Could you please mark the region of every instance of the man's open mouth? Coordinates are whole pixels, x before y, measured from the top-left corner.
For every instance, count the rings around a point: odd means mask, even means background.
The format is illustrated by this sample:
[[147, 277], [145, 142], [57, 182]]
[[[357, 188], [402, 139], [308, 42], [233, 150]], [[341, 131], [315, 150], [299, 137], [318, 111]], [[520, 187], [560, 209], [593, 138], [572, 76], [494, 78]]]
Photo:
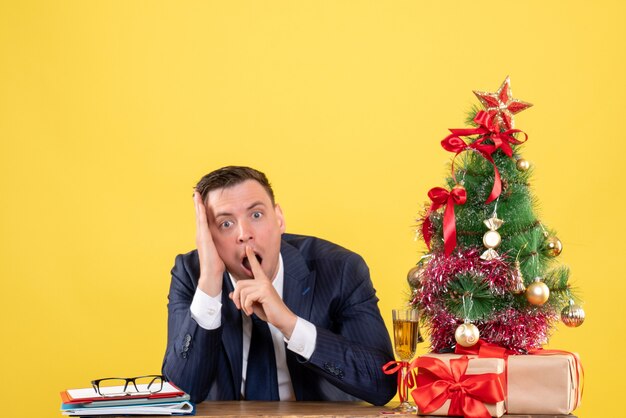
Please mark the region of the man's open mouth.
[[[250, 262], [247, 256], [245, 256], [242, 261], [242, 265], [248, 270], [251, 272], [252, 270], [252, 266], [251, 268]], [[255, 256], [259, 264], [263, 263], [262, 262], [262, 257], [257, 254], [255, 254]]]

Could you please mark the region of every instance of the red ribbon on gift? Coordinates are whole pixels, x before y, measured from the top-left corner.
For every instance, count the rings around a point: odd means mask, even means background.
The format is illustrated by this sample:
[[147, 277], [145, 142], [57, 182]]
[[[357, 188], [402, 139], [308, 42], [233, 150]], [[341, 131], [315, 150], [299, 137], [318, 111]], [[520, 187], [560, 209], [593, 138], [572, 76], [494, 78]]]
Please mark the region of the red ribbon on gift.
[[483, 340], [479, 339], [477, 343], [470, 347], [464, 347], [459, 344], [456, 345], [455, 350], [455, 354], [474, 355], [483, 358], [499, 358], [504, 360], [504, 371], [502, 379], [503, 388], [505, 393], [508, 393], [508, 356], [516, 354], [515, 352], [507, 349], [497, 344], [490, 343]]
[[455, 354], [471, 355], [475, 355], [484, 358], [500, 358], [505, 360], [510, 355], [516, 354], [516, 352], [507, 349], [497, 344], [487, 342], [483, 340], [479, 339], [477, 343], [470, 347], [464, 347], [459, 344], [456, 345], [455, 350]]
[[[390, 361], [384, 365], [382, 369], [385, 374], [389, 375], [397, 373], [397, 378], [398, 392], [399, 398], [401, 403], [407, 400], [405, 396], [405, 388], [411, 388], [415, 386], [415, 380], [412, 367], [408, 362], [404, 361]], [[402, 370], [405, 366], [407, 368], [407, 372], [403, 379]]]
[[454, 210], [455, 204], [460, 205], [464, 204], [467, 199], [467, 194], [465, 188], [456, 185], [451, 191], [438, 187], [430, 189], [428, 195], [432, 202], [422, 224], [422, 235], [430, 251], [430, 244], [432, 237], [430, 214], [445, 205], [446, 207], [444, 214], [443, 224], [445, 256], [449, 256], [456, 246], [456, 227]]
[[430, 357], [419, 357], [412, 363], [418, 367], [417, 388], [412, 391], [412, 395], [422, 414], [428, 414], [442, 407], [449, 398], [451, 402], [447, 415], [461, 415], [467, 418], [487, 418], [491, 416], [484, 403], [496, 403], [505, 400], [505, 394], [499, 374], [494, 373], [488, 373], [476, 375], [466, 375], [469, 359], [466, 355], [457, 359], [450, 360], [450, 368], [441, 360]]
[[[527, 134], [520, 130], [516, 129], [510, 129], [501, 132], [500, 125], [492, 120], [492, 115], [484, 111], [479, 111], [473, 121], [478, 124], [479, 128], [461, 129], [449, 129], [451, 133], [441, 143], [442, 147], [448, 151], [455, 152], [455, 158], [462, 152], [466, 150], [474, 150], [478, 152], [494, 166], [494, 183], [491, 191], [485, 203], [487, 204], [495, 200], [500, 194], [502, 189], [500, 174], [494, 161], [492, 155], [497, 149], [501, 149], [507, 156], [512, 157], [512, 149], [511, 144], [520, 145], [528, 139]], [[468, 145], [461, 138], [461, 136], [482, 135], [479, 139]], [[518, 140], [512, 135], [516, 133], [522, 133], [526, 138], [522, 141]], [[452, 165], [452, 175], [455, 179], [454, 170], [454, 159]], [[491, 140], [493, 144], [486, 143], [487, 140]]]

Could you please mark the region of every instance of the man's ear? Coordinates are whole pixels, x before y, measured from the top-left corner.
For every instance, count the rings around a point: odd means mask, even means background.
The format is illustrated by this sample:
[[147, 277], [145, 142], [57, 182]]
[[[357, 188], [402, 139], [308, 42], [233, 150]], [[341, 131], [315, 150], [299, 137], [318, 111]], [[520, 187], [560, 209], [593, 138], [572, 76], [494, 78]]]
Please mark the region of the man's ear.
[[286, 229], [285, 221], [284, 216], [282, 212], [282, 210], [278, 204], [274, 204], [274, 208], [278, 223], [281, 233], [284, 233]]

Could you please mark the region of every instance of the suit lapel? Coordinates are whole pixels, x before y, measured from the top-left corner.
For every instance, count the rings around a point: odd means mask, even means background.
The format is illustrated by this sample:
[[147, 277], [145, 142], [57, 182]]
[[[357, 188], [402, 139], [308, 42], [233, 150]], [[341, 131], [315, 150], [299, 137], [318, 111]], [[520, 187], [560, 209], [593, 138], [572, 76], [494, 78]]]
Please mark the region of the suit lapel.
[[[309, 320], [311, 315], [311, 310], [313, 298], [315, 282], [315, 272], [310, 271], [304, 259], [297, 248], [283, 241], [281, 247], [281, 254], [283, 259], [284, 271], [283, 300], [290, 310], [303, 319]], [[297, 355], [289, 350], [286, 350], [286, 357], [294, 391], [297, 400], [303, 400], [305, 391], [303, 385], [304, 383], [301, 374], [302, 369], [297, 358]]]
[[297, 316], [308, 320], [310, 317], [314, 291], [315, 279], [315, 273], [309, 270], [305, 260], [297, 249], [283, 240], [281, 247], [281, 254], [283, 258], [284, 274], [283, 299], [285, 303]]
[[233, 390], [236, 399], [241, 395], [242, 374], [242, 352], [243, 348], [242, 323], [241, 314], [230, 299], [228, 295], [234, 290], [228, 274], [224, 273], [223, 283], [222, 302], [223, 324], [233, 324], [233, 326], [223, 326], [223, 330], [222, 339], [225, 351], [230, 365], [230, 370], [232, 374]]

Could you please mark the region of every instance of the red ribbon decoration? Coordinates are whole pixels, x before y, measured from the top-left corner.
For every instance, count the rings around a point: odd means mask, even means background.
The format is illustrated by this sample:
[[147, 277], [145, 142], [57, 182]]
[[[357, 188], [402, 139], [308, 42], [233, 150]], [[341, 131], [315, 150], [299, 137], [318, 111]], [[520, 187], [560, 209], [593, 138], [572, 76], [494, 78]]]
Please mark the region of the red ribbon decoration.
[[[399, 398], [401, 403], [407, 400], [405, 396], [405, 388], [411, 388], [415, 386], [415, 380], [412, 367], [408, 362], [404, 361], [390, 361], [384, 365], [382, 369], [385, 374], [389, 375], [397, 373], [398, 380], [397, 381]], [[403, 367], [407, 367], [407, 372], [405, 377], [403, 380], [402, 369]]]
[[477, 375], [466, 375], [469, 359], [467, 356], [450, 360], [450, 370], [443, 361], [432, 357], [419, 357], [413, 362], [419, 369], [417, 377], [417, 388], [412, 391], [412, 395], [422, 414], [428, 414], [442, 407], [446, 400], [451, 399], [450, 406], [447, 415], [457, 416], [461, 415], [467, 418], [487, 418], [491, 416], [484, 403], [496, 403], [505, 400], [504, 389], [499, 375], [495, 373], [489, 373]]
[[[470, 136], [471, 135], [480, 135], [483, 137], [474, 142], [484, 143], [487, 139], [491, 140], [494, 144], [485, 144], [488, 148], [484, 149], [491, 151], [488, 153], [493, 154], [497, 149], [501, 149], [507, 156], [512, 157], [513, 154], [511, 144], [519, 145], [527, 141], [529, 135], [518, 129], [509, 129], [505, 131], [500, 131], [500, 125], [493, 122], [492, 117], [486, 112], [481, 110], [477, 114], [473, 121], [479, 125], [479, 128], [461, 129], [450, 129], [451, 134], [450, 137]], [[521, 133], [526, 137], [523, 141], [518, 140], [512, 135], [516, 133]]]
[[467, 199], [467, 194], [465, 189], [460, 186], [456, 186], [450, 191], [438, 186], [429, 190], [428, 195], [432, 202], [422, 224], [422, 235], [430, 251], [430, 244], [432, 237], [430, 214], [446, 204], [443, 222], [445, 256], [449, 256], [456, 246], [456, 227], [454, 209], [455, 204], [460, 205], [464, 204]]
[[515, 352], [507, 349], [497, 344], [490, 343], [483, 340], [479, 339], [477, 343], [470, 347], [464, 347], [459, 344], [456, 345], [455, 350], [455, 354], [474, 355], [483, 358], [499, 358], [504, 360], [504, 371], [502, 381], [504, 392], [508, 394], [508, 356], [516, 354]]
[[455, 350], [455, 354], [471, 355], [475, 355], [482, 358], [500, 358], [506, 360], [508, 356], [516, 354], [514, 351], [505, 348], [497, 344], [487, 342], [483, 340], [479, 339], [479, 341], [474, 345], [470, 347], [464, 347], [459, 344], [456, 345]]
[[[455, 158], [462, 152], [466, 150], [476, 150], [494, 166], [494, 183], [490, 194], [485, 203], [487, 204], [495, 200], [501, 194], [501, 180], [499, 172], [493, 159], [492, 155], [497, 149], [501, 149], [507, 156], [512, 157], [513, 154], [511, 144], [520, 145], [528, 139], [527, 134], [520, 130], [516, 129], [511, 129], [501, 132], [499, 124], [492, 121], [492, 115], [484, 111], [479, 111], [473, 121], [479, 125], [479, 128], [463, 129], [450, 129], [451, 134], [444, 138], [441, 143], [442, 147], [448, 151], [456, 153]], [[468, 145], [459, 137], [473, 135], [481, 135], [482, 137]], [[520, 132], [525, 136], [524, 141], [517, 140], [512, 134]], [[452, 175], [455, 179], [454, 170], [454, 160], [452, 166]], [[487, 144], [486, 140], [491, 140], [494, 144]]]
[[[460, 138], [454, 135], [450, 135], [441, 142], [442, 147], [448, 151], [455, 152], [455, 158], [462, 152], [466, 150], [475, 150], [480, 153], [483, 157], [491, 163], [494, 169], [494, 183], [489, 196], [485, 203], [488, 204], [497, 198], [500, 194], [502, 189], [501, 184], [501, 179], [499, 171], [491, 155], [495, 150], [495, 146], [486, 144], [476, 141], [469, 145], [468, 145]], [[454, 158], [451, 166], [452, 176], [456, 182], [456, 177], [454, 173]]]

